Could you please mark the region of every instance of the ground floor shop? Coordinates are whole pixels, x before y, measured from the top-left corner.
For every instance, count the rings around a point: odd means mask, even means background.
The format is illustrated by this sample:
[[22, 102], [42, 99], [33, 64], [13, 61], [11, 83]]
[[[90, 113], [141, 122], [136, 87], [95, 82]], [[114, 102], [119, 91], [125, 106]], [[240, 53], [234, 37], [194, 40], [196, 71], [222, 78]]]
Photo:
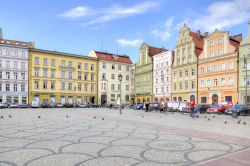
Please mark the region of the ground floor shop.
[[141, 96], [135, 96], [135, 102], [138, 103], [152, 102], [152, 96], [150, 95], [143, 95]]
[[194, 100], [197, 104], [197, 96], [196, 92], [190, 92], [186, 93], [185, 92], [181, 93], [172, 93], [172, 101], [185, 101], [190, 102], [188, 101]]
[[45, 93], [31, 92], [29, 95], [29, 101], [37, 101], [40, 103], [55, 103], [68, 104], [79, 103], [77, 104], [93, 103], [97, 103], [97, 99], [96, 95], [92, 94], [81, 94], [75, 93], [77, 94], [71, 93]]
[[11, 104], [11, 103], [18, 104], [27, 104], [28, 102], [28, 94], [0, 94], [0, 103], [4, 103]]
[[227, 91], [215, 90], [213, 91], [208, 91], [198, 92], [198, 103], [211, 104], [215, 103], [232, 102], [235, 104], [239, 102], [238, 100], [238, 96], [237, 91]]

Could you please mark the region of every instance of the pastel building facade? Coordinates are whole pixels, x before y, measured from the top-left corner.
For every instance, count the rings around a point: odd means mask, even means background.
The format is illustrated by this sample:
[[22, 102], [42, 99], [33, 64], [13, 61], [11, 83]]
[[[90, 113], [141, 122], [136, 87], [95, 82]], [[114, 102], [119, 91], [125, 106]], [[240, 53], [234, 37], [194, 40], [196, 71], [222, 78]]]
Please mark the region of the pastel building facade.
[[200, 33], [199, 31], [195, 32], [190, 31], [190, 29], [185, 25], [180, 29], [179, 36], [176, 46], [174, 60], [172, 68], [172, 100], [175, 101], [190, 101], [191, 99], [195, 100], [196, 103], [197, 101], [197, 89], [198, 91], [197, 82], [198, 78], [197, 77], [197, 64], [198, 58], [201, 53], [203, 49], [203, 37]]
[[240, 43], [242, 39], [242, 35], [229, 36], [229, 32], [226, 32], [215, 30], [212, 34], [208, 35], [204, 38], [204, 48], [202, 53], [199, 57], [199, 61], [198, 68], [199, 68], [198, 75], [198, 84], [199, 82], [198, 95], [199, 96], [198, 101], [200, 103], [206, 103], [210, 104], [214, 103], [229, 102], [238, 103], [238, 96], [237, 92], [238, 86], [238, 52]]
[[173, 57], [173, 52], [171, 51], [166, 51], [164, 52], [153, 56], [153, 98], [154, 102], [166, 101], [170, 101], [171, 99], [171, 72]]
[[163, 52], [167, 50], [160, 48], [153, 47], [143, 42], [140, 48], [140, 55], [138, 63], [136, 63], [135, 76], [135, 102], [137, 103], [141, 103], [153, 101], [153, 56]]
[[[239, 76], [238, 95], [238, 102], [241, 104], [247, 104], [249, 107], [250, 103], [250, 21], [248, 24], [248, 34], [244, 40], [241, 43], [239, 50], [239, 63], [238, 70]], [[246, 95], [247, 97], [247, 98], [245, 97]]]
[[[133, 78], [132, 71], [133, 67], [132, 62], [129, 57], [129, 56], [124, 55], [120, 55], [104, 52], [92, 50], [89, 54], [88, 56], [91, 57], [97, 58], [99, 59], [98, 66], [99, 71], [98, 78], [98, 104], [104, 105], [107, 104], [111, 104], [116, 105], [120, 103], [120, 98], [122, 104], [129, 104], [131, 103], [131, 99], [133, 88], [132, 90], [133, 87], [131, 79]], [[118, 77], [119, 73], [120, 74], [124, 77], [122, 77], [121, 86]], [[121, 89], [121, 98], [120, 95], [120, 87]]]
[[21, 104], [23, 103], [28, 104], [28, 68], [29, 48], [34, 47], [33, 43], [28, 42], [16, 41], [12, 40], [0, 39], [0, 103], [6, 103], [11, 104], [9, 103]]
[[40, 104], [45, 103], [53, 103], [72, 104], [97, 103], [97, 87], [98, 65], [98, 59], [86, 56], [65, 53], [61, 52], [45, 50], [37, 49], [30, 49], [29, 70], [29, 101], [39, 101]]

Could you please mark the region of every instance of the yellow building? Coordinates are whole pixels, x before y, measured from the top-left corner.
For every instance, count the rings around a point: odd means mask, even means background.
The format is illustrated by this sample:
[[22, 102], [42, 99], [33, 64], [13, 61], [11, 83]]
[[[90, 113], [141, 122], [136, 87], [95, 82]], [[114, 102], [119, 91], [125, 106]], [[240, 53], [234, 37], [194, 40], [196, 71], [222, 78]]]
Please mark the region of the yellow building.
[[37, 49], [30, 49], [29, 66], [29, 101], [39, 101], [40, 104], [45, 103], [60, 103], [64, 104], [85, 103], [97, 103], [97, 91], [98, 59], [90, 57], [59, 52]]

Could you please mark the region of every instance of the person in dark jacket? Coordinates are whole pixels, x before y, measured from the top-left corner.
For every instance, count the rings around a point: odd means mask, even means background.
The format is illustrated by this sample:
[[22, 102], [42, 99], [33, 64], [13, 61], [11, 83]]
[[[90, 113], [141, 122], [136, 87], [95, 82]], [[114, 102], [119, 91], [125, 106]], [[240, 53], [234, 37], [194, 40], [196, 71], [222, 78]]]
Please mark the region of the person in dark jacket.
[[194, 117], [195, 103], [193, 99], [192, 99], [189, 104], [189, 105], [191, 112], [191, 116]]

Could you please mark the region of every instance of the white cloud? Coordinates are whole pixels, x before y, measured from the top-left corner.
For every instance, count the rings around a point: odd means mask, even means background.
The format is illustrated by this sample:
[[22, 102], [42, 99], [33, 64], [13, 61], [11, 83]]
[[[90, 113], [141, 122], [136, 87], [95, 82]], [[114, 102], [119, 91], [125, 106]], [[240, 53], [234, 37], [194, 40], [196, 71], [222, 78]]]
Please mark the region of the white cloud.
[[132, 47], [136, 47], [140, 46], [143, 42], [142, 40], [138, 39], [131, 40], [123, 39], [119, 39], [115, 41], [120, 45], [124, 47], [128, 46]]
[[165, 21], [160, 23], [153, 27], [152, 31], [151, 29], [151, 33], [155, 38], [159, 38], [163, 41], [166, 40], [171, 37], [171, 33], [173, 26], [174, 17], [171, 17], [169, 18]]
[[77, 7], [65, 12], [66, 13], [59, 14], [61, 17], [69, 19], [82, 19], [86, 20], [81, 24], [84, 26], [93, 26], [98, 24], [102, 24], [113, 20], [119, 19], [130, 16], [138, 14], [142, 14], [157, 8], [160, 4], [157, 2], [146, 1], [136, 5], [128, 7], [124, 7], [119, 5], [114, 5], [108, 8], [93, 8], [85, 6], [81, 6]]
[[250, 0], [232, 0], [228, 1], [221, 1], [212, 3], [206, 10], [205, 13], [192, 21], [189, 26], [196, 29], [199, 29], [210, 32], [217, 28], [218, 29], [220, 30], [225, 28], [229, 28], [237, 25], [244, 22], [248, 21], [250, 18]]

